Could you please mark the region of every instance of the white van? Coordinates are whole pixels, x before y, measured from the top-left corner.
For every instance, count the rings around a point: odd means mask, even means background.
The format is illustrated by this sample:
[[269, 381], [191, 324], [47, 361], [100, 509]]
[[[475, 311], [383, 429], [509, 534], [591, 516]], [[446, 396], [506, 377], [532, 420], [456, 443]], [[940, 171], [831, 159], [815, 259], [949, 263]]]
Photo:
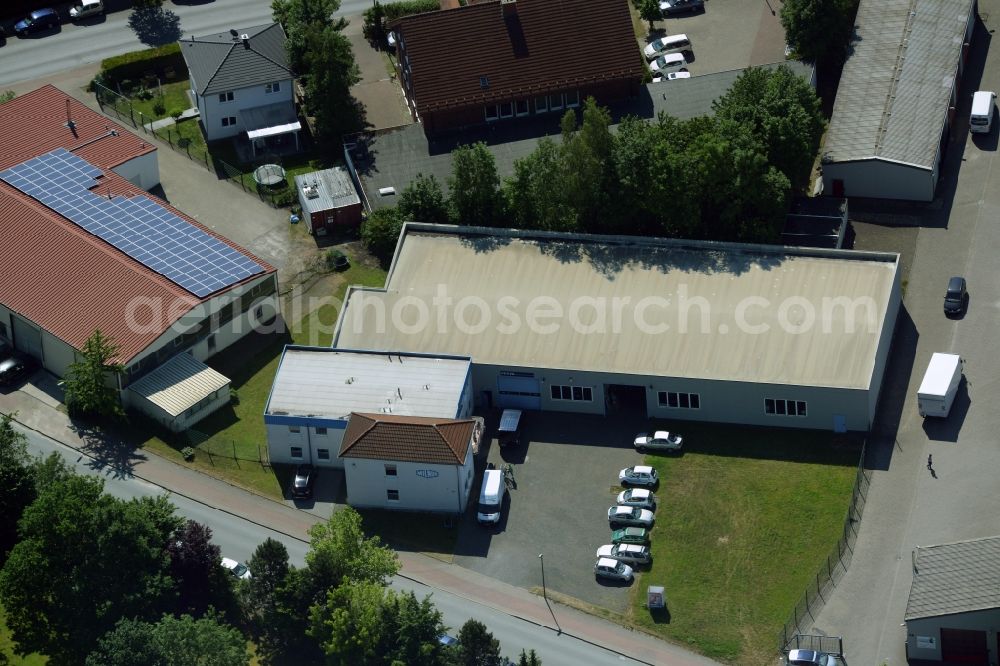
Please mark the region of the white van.
[[484, 474], [477, 511], [477, 521], [482, 524], [490, 523], [495, 524], [500, 521], [503, 500], [507, 490], [501, 469], [487, 469]]
[[991, 129], [994, 105], [994, 101], [997, 93], [989, 91], [978, 91], [974, 94], [970, 119], [970, 133], [989, 133]]
[[644, 54], [648, 61], [655, 59], [661, 55], [672, 53], [680, 53], [692, 50], [692, 46], [690, 41], [686, 34], [679, 34], [661, 37], [646, 45], [644, 49]]

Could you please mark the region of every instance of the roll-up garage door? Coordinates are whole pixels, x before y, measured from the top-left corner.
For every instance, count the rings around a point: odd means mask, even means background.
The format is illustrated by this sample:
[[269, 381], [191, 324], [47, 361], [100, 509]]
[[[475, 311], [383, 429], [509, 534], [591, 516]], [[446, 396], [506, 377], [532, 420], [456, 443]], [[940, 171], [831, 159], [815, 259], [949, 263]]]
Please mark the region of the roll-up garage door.
[[941, 628], [941, 637], [942, 658], [944, 662], [955, 664], [973, 664], [979, 666], [985, 666], [989, 665], [986, 631], [951, 629]]
[[38, 359], [42, 358], [41, 330], [15, 314], [13, 317], [13, 330], [14, 344], [17, 349], [30, 355]]
[[524, 373], [501, 375], [497, 379], [498, 396], [497, 406], [503, 408], [530, 409], [537, 410], [541, 408], [540, 386], [539, 381], [533, 374]]

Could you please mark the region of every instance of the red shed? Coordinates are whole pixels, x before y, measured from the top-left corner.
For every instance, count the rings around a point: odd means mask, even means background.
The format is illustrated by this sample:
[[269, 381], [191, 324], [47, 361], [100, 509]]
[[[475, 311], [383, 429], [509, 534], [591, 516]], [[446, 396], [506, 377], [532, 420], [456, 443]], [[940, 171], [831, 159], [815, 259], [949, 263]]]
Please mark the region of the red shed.
[[355, 227], [360, 224], [362, 216], [362, 204], [351, 177], [345, 168], [338, 167], [294, 176], [299, 202], [303, 212], [303, 217], [311, 233], [324, 236], [328, 231], [338, 227]]

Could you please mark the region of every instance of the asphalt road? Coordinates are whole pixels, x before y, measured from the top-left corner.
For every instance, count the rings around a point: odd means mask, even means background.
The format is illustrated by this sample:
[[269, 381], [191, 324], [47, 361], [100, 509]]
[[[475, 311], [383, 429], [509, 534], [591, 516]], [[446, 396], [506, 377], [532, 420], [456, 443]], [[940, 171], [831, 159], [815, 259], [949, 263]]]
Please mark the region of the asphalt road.
[[[43, 77], [77, 66], [98, 62], [108, 57], [149, 47], [142, 43], [128, 23], [131, 10], [109, 12], [105, 17], [78, 24], [64, 23], [58, 32], [22, 39], [11, 36], [0, 50], [0, 86]], [[180, 20], [180, 30], [183, 36], [201, 35], [227, 31], [232, 28], [248, 27], [269, 23], [272, 19], [269, 0], [215, 0], [199, 4], [177, 4], [167, 1], [162, 9], [174, 13]], [[337, 16], [358, 17], [371, 4], [366, 0], [343, 0]]]
[[[288, 550], [292, 564], [303, 566], [309, 544], [177, 494], [173, 494], [161, 487], [138, 478], [118, 476], [108, 468], [101, 469], [88, 457], [32, 430], [14, 425], [27, 436], [30, 454], [46, 456], [53, 452], [62, 455], [77, 473], [99, 476], [105, 480], [105, 492], [124, 499], [166, 493], [180, 514], [204, 524], [212, 529], [213, 539], [224, 555], [241, 561], [248, 559], [258, 544], [268, 537], [281, 541]], [[456, 595], [434, 589], [432, 599], [453, 634], [470, 617], [483, 622], [500, 642], [502, 650], [511, 657], [519, 655], [521, 649], [534, 649], [546, 666], [564, 666], [616, 664], [635, 665], [643, 663], [616, 654], [576, 638], [559, 634]], [[431, 589], [420, 583], [401, 577], [395, 577], [390, 585], [398, 591], [412, 591], [420, 598], [431, 593]]]

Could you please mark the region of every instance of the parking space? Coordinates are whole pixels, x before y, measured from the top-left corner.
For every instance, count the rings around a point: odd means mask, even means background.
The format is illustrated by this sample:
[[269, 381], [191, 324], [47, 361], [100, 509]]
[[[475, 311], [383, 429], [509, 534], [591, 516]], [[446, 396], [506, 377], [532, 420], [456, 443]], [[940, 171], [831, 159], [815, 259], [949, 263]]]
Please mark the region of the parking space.
[[[620, 468], [641, 463], [641, 457], [630, 447], [631, 438], [642, 425], [630, 420], [583, 415], [525, 412], [521, 445], [500, 450], [494, 438], [479, 466], [484, 466], [487, 460], [500, 469], [505, 462], [513, 464], [516, 486], [509, 494], [501, 523], [494, 528], [476, 525], [474, 505], [461, 524], [454, 562], [490, 577], [526, 588], [541, 587], [541, 567], [538, 555], [543, 552], [547, 588], [614, 611], [625, 612], [629, 597], [629, 586], [596, 581], [593, 571], [597, 547], [609, 542], [610, 533], [606, 513], [620, 490], [616, 477]], [[498, 413], [487, 415], [487, 426], [492, 434], [496, 431]], [[480, 471], [471, 503], [478, 499]]]
[[692, 43], [692, 53], [686, 54], [689, 61], [687, 68], [695, 76], [744, 68], [748, 66], [767, 64], [784, 60], [784, 32], [778, 15], [781, 4], [779, 0], [707, 0], [704, 11], [673, 16], [655, 24], [656, 28], [664, 30], [666, 34], [686, 34]]

